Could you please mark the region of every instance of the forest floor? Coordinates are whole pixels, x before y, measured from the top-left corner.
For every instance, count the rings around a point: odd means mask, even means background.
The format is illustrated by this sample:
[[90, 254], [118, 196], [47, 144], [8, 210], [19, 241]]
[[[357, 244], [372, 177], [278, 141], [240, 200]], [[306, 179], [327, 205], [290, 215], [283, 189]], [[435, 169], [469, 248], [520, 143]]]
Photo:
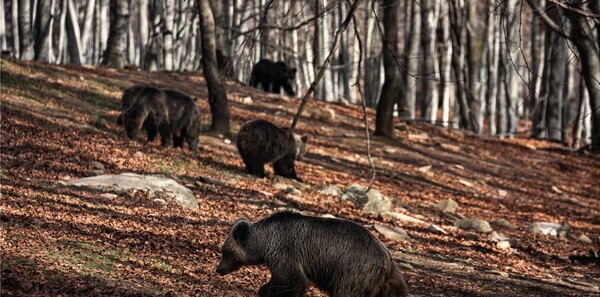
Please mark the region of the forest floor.
[[[256, 296], [259, 286], [270, 278], [266, 267], [245, 268], [223, 277], [214, 272], [220, 257], [220, 248], [233, 222], [241, 215], [255, 221], [287, 206], [317, 216], [329, 214], [361, 223], [386, 244], [403, 270], [413, 296], [599, 296], [599, 265], [573, 262], [568, 257], [600, 250], [600, 155], [571, 151], [555, 143], [525, 139], [502, 140], [426, 124], [413, 123], [401, 126], [394, 141], [372, 136], [373, 163], [378, 173], [373, 187], [390, 197], [397, 211], [421, 219], [428, 224], [396, 222], [355, 208], [351, 203], [318, 193], [324, 185], [336, 185], [342, 190], [352, 184], [367, 185], [371, 176], [365, 149], [364, 131], [361, 107], [310, 101], [297, 130], [310, 135], [307, 157], [295, 167], [304, 181], [299, 199], [290, 200], [272, 184], [282, 181], [271, 176], [261, 180], [246, 174], [235, 147], [234, 135], [243, 121], [262, 117], [283, 126], [289, 126], [301, 100], [272, 95], [231, 82], [226, 83], [230, 103], [233, 136], [202, 134], [200, 151], [194, 154], [187, 149], [161, 148], [158, 141], [150, 144], [128, 140], [122, 127], [116, 124], [122, 90], [135, 84], [153, 84], [192, 93], [202, 107], [204, 131], [210, 123], [206, 86], [201, 73], [151, 73], [95, 67], [60, 66], [1, 59], [0, 175], [1, 179], [1, 296]], [[191, 188], [198, 201], [199, 209], [184, 209], [173, 203], [164, 204], [149, 199], [141, 192], [129, 192], [116, 197], [65, 186], [66, 180], [93, 175], [93, 161], [104, 165], [106, 173], [116, 174], [126, 172], [170, 175]], [[505, 218], [518, 229], [493, 228], [518, 242], [514, 248], [503, 249], [488, 239], [487, 235], [454, 227], [454, 219], [438, 211], [433, 205], [448, 198], [458, 201], [460, 215], [492, 221]], [[572, 239], [528, 233], [525, 227], [536, 221], [571, 224]], [[401, 226], [413, 240], [395, 242], [374, 231], [373, 224]], [[335, 110], [336, 120], [328, 122], [310, 118], [311, 112], [326, 108]], [[430, 222], [446, 229], [447, 235], [427, 230]], [[574, 239], [585, 233], [593, 242], [588, 244]], [[196, 182], [208, 177], [222, 182], [211, 184]], [[374, 112], [369, 110], [370, 129], [374, 127]], [[315, 288], [309, 296], [324, 296]]]

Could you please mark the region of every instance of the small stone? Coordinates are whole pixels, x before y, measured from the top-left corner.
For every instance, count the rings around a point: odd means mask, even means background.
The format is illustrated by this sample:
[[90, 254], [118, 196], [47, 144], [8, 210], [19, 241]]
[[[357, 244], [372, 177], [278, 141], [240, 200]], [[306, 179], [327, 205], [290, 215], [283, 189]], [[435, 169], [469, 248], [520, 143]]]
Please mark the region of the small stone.
[[91, 165], [94, 169], [99, 170], [105, 170], [105, 168], [103, 164], [99, 162], [95, 161], [90, 162]]
[[414, 133], [409, 133], [408, 136], [408, 140], [415, 141], [423, 141], [430, 140], [430, 138], [428, 134], [423, 133], [413, 134]]
[[460, 220], [456, 220], [454, 225], [460, 228], [465, 229], [471, 229], [481, 233], [487, 233], [493, 231], [493, 230], [487, 221], [475, 219], [458, 219]]
[[105, 174], [104, 173], [104, 170], [96, 169], [92, 171], [92, 175], [96, 176], [101, 175]]
[[579, 200], [575, 198], [573, 198], [566, 194], [562, 194], [559, 199], [564, 202], [566, 202], [582, 207], [589, 207], [589, 204], [585, 202]]
[[457, 164], [453, 164], [452, 167], [453, 167], [460, 170], [464, 170], [465, 168], [461, 165]]
[[587, 235], [583, 234], [581, 234], [576, 240], [576, 241], [588, 244], [592, 244], [593, 242]]
[[498, 189], [497, 192], [499, 197], [504, 198], [508, 195], [508, 192], [507, 191], [502, 189]]
[[336, 218], [334, 215], [330, 214], [324, 214], [320, 216], [323, 218]]
[[160, 198], [155, 198], [157, 199], [153, 199], [153, 202], [161, 204], [165, 204], [166, 202], [164, 199]]
[[406, 222], [425, 225], [426, 224], [427, 224], [425, 221], [400, 213], [389, 211], [385, 211], [381, 213], [382, 218], [383, 217], [389, 218], [391, 219], [395, 219], [401, 222]]
[[504, 219], [499, 219], [491, 222], [491, 224], [498, 227], [502, 227], [514, 230], [518, 228], [508, 221]]
[[431, 165], [426, 165], [428, 166], [423, 166], [418, 168], [418, 171], [425, 173], [429, 172], [430, 171], [432, 167]]
[[273, 184], [273, 187], [278, 190], [288, 190], [286, 189], [290, 188], [292, 187], [286, 184], [282, 183], [277, 182], [279, 183], [277, 183]]
[[278, 199], [274, 199], [276, 200], [273, 200], [273, 204], [277, 205], [275, 206], [283, 207], [287, 206], [287, 203]]
[[384, 149], [383, 152], [387, 154], [393, 154], [397, 152], [397, 149], [395, 148], [388, 147]]
[[494, 242], [498, 242], [507, 241], [509, 238], [502, 234], [497, 232], [498, 231], [493, 231], [488, 235], [488, 239], [489, 239]]
[[106, 199], [114, 199], [118, 197], [118, 195], [113, 193], [104, 193], [99, 196]]
[[564, 192], [558, 188], [559, 187], [553, 186], [550, 188], [555, 192], [559, 194], [561, 194]]
[[343, 193], [337, 186], [333, 185], [328, 185], [319, 190], [318, 192], [321, 194], [331, 196], [339, 197], [344, 194]]
[[65, 181], [69, 181], [73, 178], [67, 175], [65, 176], [63, 176], [62, 175], [61, 180]]
[[302, 194], [303, 193], [299, 190], [292, 187], [288, 187], [285, 191], [285, 193], [293, 196], [300, 197]]
[[138, 151], [134, 153], [134, 157], [139, 158], [143, 157], [144, 155], [145, 154], [140, 151]]
[[341, 196], [340, 201], [351, 201], [355, 207], [360, 208], [367, 212], [377, 213], [391, 209], [392, 204], [389, 198], [384, 195], [380, 192], [373, 188], [367, 188], [367, 187], [354, 184], [346, 188], [345, 193]]
[[384, 225], [376, 224], [375, 223], [374, 227], [378, 232], [386, 237], [386, 238], [394, 240], [410, 240], [410, 236], [401, 228], [395, 227], [389, 227]]
[[529, 225], [526, 230], [530, 233], [554, 236], [558, 236], [558, 231], [557, 231], [561, 226], [562, 225], [556, 223], [542, 222], [534, 222]]
[[248, 97], [244, 97], [242, 100], [242, 103], [246, 104], [250, 104], [254, 102], [253, 101], [251, 97], [250, 96], [246, 96]]
[[227, 183], [221, 180], [205, 176], [200, 176], [196, 182], [197, 185], [202, 186], [202, 184], [225, 185]]
[[348, 133], [344, 133], [343, 136], [345, 137], [352, 138], [356, 136], [354, 133], [352, 133], [346, 132]]
[[229, 139], [224, 139], [223, 143], [224, 142], [226, 144], [230, 144], [233, 142]]
[[470, 182], [465, 180], [460, 179], [457, 181], [465, 186], [469, 187], [473, 187], [473, 183]]
[[435, 233], [448, 234], [445, 230], [438, 226], [434, 224], [432, 224], [427, 227], [427, 230]]
[[448, 213], [455, 213], [455, 212], [458, 207], [459, 206], [457, 202], [452, 199], [449, 199], [442, 201], [435, 205], [435, 207], [443, 212]]

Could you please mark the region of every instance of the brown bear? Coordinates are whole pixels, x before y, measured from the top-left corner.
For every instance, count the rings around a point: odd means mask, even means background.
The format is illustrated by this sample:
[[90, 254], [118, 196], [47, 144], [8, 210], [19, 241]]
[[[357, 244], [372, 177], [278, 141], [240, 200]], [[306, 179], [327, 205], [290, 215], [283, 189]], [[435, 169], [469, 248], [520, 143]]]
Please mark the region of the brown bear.
[[[122, 105], [131, 104], [123, 113], [123, 123], [128, 136], [131, 139], [137, 138], [143, 125], [148, 135], [148, 141], [152, 141], [158, 132], [161, 136], [161, 142], [162, 146], [168, 146], [172, 135], [174, 147], [183, 147], [184, 140], [186, 140], [191, 150], [195, 152], [198, 148], [198, 139], [201, 127], [200, 112], [200, 108], [190, 97], [183, 93], [171, 90], [162, 90], [151, 87], [142, 87], [130, 102], [122, 101]], [[123, 99], [127, 98], [124, 93]]]
[[264, 164], [272, 162], [275, 173], [281, 176], [295, 179], [300, 181], [296, 173], [294, 166], [295, 160], [300, 160], [305, 153], [308, 136], [301, 136], [293, 132], [287, 128], [281, 128], [270, 122], [263, 120], [251, 120], [242, 125], [237, 135], [236, 144], [239, 152], [249, 173], [258, 177], [265, 177]]
[[266, 59], [262, 59], [257, 63], [255, 64], [252, 70], [250, 81], [250, 85], [256, 89], [259, 83], [265, 92], [270, 92], [279, 94], [282, 86], [288, 96], [294, 96], [295, 94], [291, 85], [295, 77], [297, 70], [289, 67], [283, 62], [275, 62]]
[[271, 280], [259, 288], [259, 296], [304, 296], [311, 283], [333, 297], [361, 296], [395, 296], [408, 296], [408, 286], [386, 247], [364, 227], [348, 220], [307, 216], [289, 212], [280, 212], [255, 223], [242, 218], [235, 223], [222, 247], [222, 256], [216, 270], [220, 275], [226, 275], [243, 266], [266, 264], [271, 273]]

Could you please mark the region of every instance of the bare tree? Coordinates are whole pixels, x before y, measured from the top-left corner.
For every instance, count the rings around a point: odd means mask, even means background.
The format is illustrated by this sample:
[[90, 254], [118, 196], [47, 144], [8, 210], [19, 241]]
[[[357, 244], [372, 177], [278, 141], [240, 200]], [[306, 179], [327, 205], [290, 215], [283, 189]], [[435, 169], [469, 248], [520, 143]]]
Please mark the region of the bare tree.
[[105, 52], [104, 55], [102, 64], [113, 68], [122, 69], [125, 64], [125, 58], [124, 54], [126, 48], [125, 37], [126, 39], [129, 17], [129, 1], [117, 0], [110, 0], [110, 31]]
[[397, 44], [398, 38], [398, 14], [399, 2], [395, 0], [383, 0], [381, 9], [384, 11], [383, 21], [384, 33], [384, 42], [383, 59], [385, 76], [385, 80], [383, 85], [380, 99], [377, 106], [375, 135], [382, 135], [390, 138], [394, 137], [394, 133], [393, 108], [396, 103], [399, 77], [399, 71], [396, 59], [398, 56]]
[[405, 60], [406, 69], [405, 82], [405, 98], [403, 101], [405, 105], [400, 107], [401, 116], [410, 119], [415, 119], [415, 107], [417, 91], [417, 81], [418, 69], [420, 58], [419, 48], [421, 35], [421, 2], [416, 0], [412, 0], [407, 2], [407, 6], [410, 1], [411, 11], [411, 18], [408, 42], [406, 45]]
[[204, 75], [206, 79], [209, 95], [208, 99], [212, 116], [212, 121], [210, 130], [218, 133], [225, 134], [229, 133], [230, 125], [230, 119], [228, 103], [225, 89], [222, 82], [219, 77], [216, 53], [216, 37], [215, 24], [212, 11], [208, 0], [198, 0], [200, 20], [200, 27], [202, 38], [202, 63]]
[[54, 60], [52, 48], [52, 29], [53, 21], [52, 10], [54, 6], [54, 0], [37, 0], [37, 8], [38, 16], [35, 22], [35, 59], [47, 62], [50, 62]]
[[175, 0], [164, 0], [164, 7], [163, 11], [164, 15], [163, 20], [163, 28], [162, 33], [164, 45], [163, 49], [164, 65], [165, 70], [172, 71], [174, 67], [173, 62], [173, 37], [174, 33], [173, 30], [174, 22], [175, 4]]
[[[19, 35], [20, 59], [25, 60], [32, 60], [34, 57], [34, 46], [33, 33], [31, 23], [31, 0], [19, 0], [18, 7], [18, 17]], [[17, 1], [13, 0], [13, 3]]]
[[422, 52], [424, 57], [423, 62], [423, 69], [424, 79], [422, 80], [421, 95], [421, 117], [433, 123], [437, 121], [437, 113], [439, 101], [439, 67], [437, 67], [436, 58], [437, 54], [436, 47], [436, 42], [437, 22], [439, 11], [439, 4], [437, 0], [421, 0], [422, 25], [421, 37], [422, 43]]

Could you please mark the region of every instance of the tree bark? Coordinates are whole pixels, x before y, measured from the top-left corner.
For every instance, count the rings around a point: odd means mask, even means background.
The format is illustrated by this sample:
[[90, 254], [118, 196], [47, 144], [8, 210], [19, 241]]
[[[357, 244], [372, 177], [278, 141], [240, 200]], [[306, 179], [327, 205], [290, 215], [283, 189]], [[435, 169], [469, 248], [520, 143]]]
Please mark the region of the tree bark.
[[19, 58], [20, 58], [20, 45], [19, 22], [19, 8], [18, 1], [14, 0], [11, 3], [11, 25], [12, 29], [11, 29], [13, 44], [13, 48], [14, 52], [13, 53], [14, 57]]
[[440, 58], [440, 72], [441, 76], [440, 93], [442, 101], [442, 125], [446, 127], [449, 125], [450, 103], [451, 99], [450, 95], [451, 91], [451, 60], [453, 55], [452, 44], [452, 40], [450, 36], [450, 22], [448, 14], [448, 5], [442, 3], [440, 13], [441, 17], [442, 35], [441, 37], [443, 45], [443, 51]]
[[52, 10], [54, 6], [54, 0], [38, 0], [37, 5], [38, 16], [35, 23], [36, 32], [35, 36], [35, 59], [41, 61], [50, 62], [54, 60], [52, 49], [52, 25], [53, 23]]
[[114, 68], [121, 69], [125, 66], [125, 55], [126, 43], [125, 45], [129, 18], [129, 1], [117, 0], [110, 0], [110, 30], [106, 48], [103, 59], [103, 65]]
[[[5, 17], [0, 18], [0, 50], [3, 51], [7, 50], [6, 28]], [[5, 14], [5, 7], [4, 0], [0, 0], [0, 16], [4, 16]]]
[[405, 61], [406, 68], [405, 83], [405, 98], [407, 99], [401, 101], [406, 106], [399, 106], [400, 116], [411, 120], [415, 118], [415, 107], [417, 91], [417, 81], [419, 62], [420, 58], [419, 49], [421, 33], [421, 15], [420, 11], [421, 7], [421, 1], [412, 0], [410, 1], [411, 9], [411, 21], [408, 42], [406, 46]]
[[[32, 28], [31, 23], [31, 0], [19, 0], [18, 7], [18, 15], [19, 35], [20, 59], [25, 60], [30, 60], [34, 59], [34, 44]], [[17, 1], [13, 0], [13, 3]]]
[[230, 125], [230, 119], [228, 102], [225, 89], [219, 77], [219, 73], [217, 67], [215, 25], [212, 12], [209, 4], [209, 0], [199, 0], [200, 27], [202, 38], [202, 55], [203, 53], [202, 63], [204, 75], [206, 79], [209, 95], [209, 101], [212, 117], [212, 121], [210, 130], [224, 135], [229, 133]]
[[165, 0], [164, 2], [165, 8], [164, 6], [163, 28], [162, 33], [164, 45], [163, 49], [164, 65], [165, 70], [169, 71], [173, 71], [173, 37], [174, 33], [173, 30], [174, 24], [175, 0]]
[[[85, 58], [84, 63], [93, 63], [92, 52], [88, 52], [94, 48], [89, 43], [93, 32], [92, 28], [94, 17], [95, 3], [97, 2], [94, 0], [87, 0], [83, 22], [81, 29], [81, 45], [83, 54]], [[97, 25], [100, 26], [100, 24]]]
[[424, 79], [422, 80], [421, 95], [421, 117], [431, 123], [435, 123], [437, 119], [437, 114], [439, 99], [439, 95], [438, 91], [439, 87], [439, 68], [437, 67], [436, 58], [437, 54], [436, 49], [436, 39], [438, 11], [438, 4], [437, 0], [421, 0], [422, 14], [422, 46], [424, 59], [423, 60], [423, 67]]
[[77, 9], [73, 0], [64, 0], [68, 2], [68, 12], [66, 27], [67, 31], [68, 41], [67, 47], [69, 52], [70, 62], [74, 64], [79, 65], [83, 63], [83, 59], [78, 18], [78, 13]]
[[517, 68], [520, 63], [520, 54], [518, 50], [520, 42], [519, 43], [520, 10], [520, 0], [508, 0], [506, 3], [506, 9], [503, 15], [504, 26], [505, 48], [503, 49], [504, 61], [503, 65], [505, 69], [505, 84], [507, 100], [507, 124], [506, 131], [508, 137], [514, 137], [518, 128], [518, 110], [520, 98], [519, 94], [520, 88], [520, 78]]
[[395, 59], [398, 55], [397, 45], [398, 37], [398, 12], [399, 2], [395, 0], [382, 0], [382, 8], [384, 12], [383, 20], [384, 32], [384, 46], [383, 55], [385, 79], [382, 89], [382, 93], [377, 106], [376, 119], [376, 126], [375, 135], [381, 135], [390, 138], [394, 138], [393, 108], [397, 98], [398, 82], [398, 66]]

